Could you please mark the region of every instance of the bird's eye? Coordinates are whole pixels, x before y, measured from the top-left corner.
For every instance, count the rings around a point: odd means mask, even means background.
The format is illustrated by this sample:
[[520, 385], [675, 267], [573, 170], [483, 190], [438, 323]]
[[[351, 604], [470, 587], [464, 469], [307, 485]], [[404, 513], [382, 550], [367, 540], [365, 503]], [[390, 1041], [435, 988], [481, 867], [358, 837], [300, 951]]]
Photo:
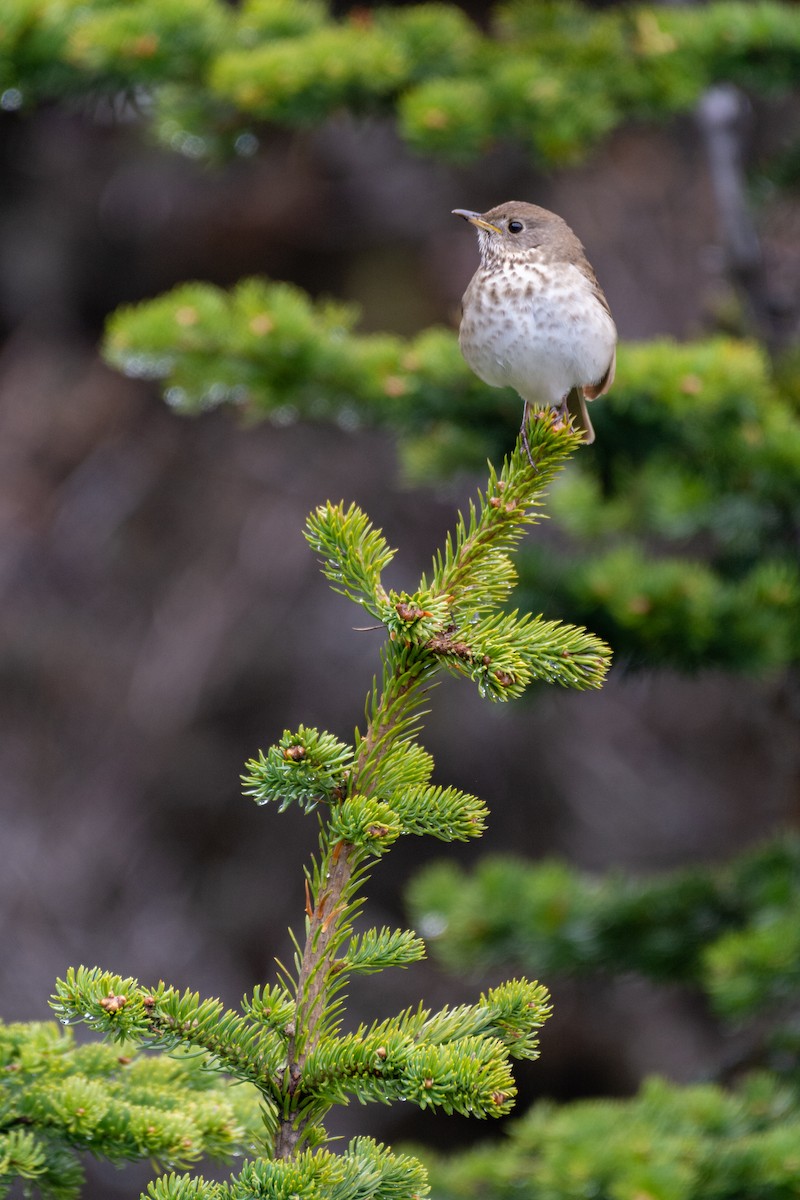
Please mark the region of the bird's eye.
[[522, 222], [518, 220], [513, 220], [509, 222], [508, 227], [509, 233], [516, 234], [522, 231], [524, 227]]

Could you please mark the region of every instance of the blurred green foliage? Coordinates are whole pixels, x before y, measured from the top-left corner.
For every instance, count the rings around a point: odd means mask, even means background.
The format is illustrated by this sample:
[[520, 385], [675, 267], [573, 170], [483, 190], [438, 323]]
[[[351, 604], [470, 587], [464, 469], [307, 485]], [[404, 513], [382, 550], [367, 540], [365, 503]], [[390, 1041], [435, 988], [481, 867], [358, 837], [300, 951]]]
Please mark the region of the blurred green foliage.
[[247, 0], [236, 8], [213, 0], [6, 0], [0, 43], [0, 94], [13, 97], [13, 107], [79, 94], [126, 90], [140, 98], [146, 89], [160, 137], [192, 157], [243, 150], [242, 134], [251, 134], [261, 121], [307, 127], [344, 108], [357, 113], [396, 112], [401, 135], [417, 150], [459, 160], [474, 158], [497, 140], [516, 140], [543, 163], [570, 164], [623, 120], [664, 118], [691, 109], [710, 82], [725, 80], [765, 94], [794, 86], [800, 69], [800, 17], [796, 5], [758, 0], [713, 3], [702, 8], [623, 6], [597, 13], [572, 0], [509, 3], [493, 9], [488, 33], [481, 32], [456, 6], [432, 3], [399, 8], [355, 9], [339, 21], [318, 0]]
[[750, 1077], [740, 1089], [731, 1092], [709, 1083], [680, 1088], [660, 1079], [649, 1079], [636, 1097], [628, 1100], [587, 1100], [559, 1108], [542, 1102], [511, 1127], [504, 1143], [485, 1143], [449, 1159], [427, 1155], [433, 1194], [440, 1200], [543, 1200], [584, 1200], [588, 1197], [616, 1200], [737, 1200], [748, 1196], [766, 1200], [788, 1200], [798, 1194], [800, 1123], [797, 1091], [763, 1072]]
[[800, 836], [785, 835], [720, 868], [697, 867], [639, 880], [615, 873], [599, 877], [587, 876], [558, 861], [533, 864], [506, 858], [487, 858], [469, 873], [451, 862], [434, 863], [415, 878], [408, 891], [413, 917], [436, 957], [454, 972], [523, 967], [547, 977], [555, 973], [587, 971], [609, 975], [634, 971], [658, 981], [689, 983], [706, 991], [720, 1015], [733, 1020], [750, 1017], [797, 997], [800, 984]]
[[510, 1127], [505, 1140], [447, 1157], [427, 1157], [433, 1191], [440, 1200], [490, 1196], [495, 1200], [579, 1200], [588, 1196], [656, 1200], [757, 1197], [785, 1200], [798, 1194], [800, 1118], [800, 1038], [797, 1021], [800, 946], [800, 836], [788, 834], [754, 849], [724, 867], [695, 867], [637, 881], [618, 873], [594, 878], [555, 861], [533, 864], [502, 858], [486, 859], [471, 875], [451, 863], [433, 864], [416, 877], [410, 888], [411, 909], [435, 956], [453, 971], [490, 971], [523, 965], [544, 975], [588, 973], [596, 980], [636, 972], [660, 983], [700, 987], [721, 1019], [738, 1025], [730, 1059], [719, 1074], [737, 1080], [730, 1089], [711, 1082], [682, 1086], [659, 1079], [646, 1080], [633, 1099], [581, 1100], [559, 1107], [542, 1100]]
[[[793, 370], [773, 367], [754, 341], [717, 337], [680, 345], [668, 339], [620, 347], [617, 383], [592, 411], [599, 437], [593, 448], [581, 451], [551, 491], [550, 514], [567, 536], [557, 544], [525, 549], [520, 559], [521, 603], [529, 610], [560, 614], [601, 633], [623, 661], [691, 670], [711, 667], [754, 672], [776, 671], [800, 659], [800, 564], [796, 553], [800, 531], [800, 405]], [[112, 364], [134, 376], [158, 379], [170, 404], [188, 413], [230, 401], [251, 417], [265, 417], [279, 424], [302, 418], [338, 420], [345, 428], [377, 423], [396, 431], [405, 474], [418, 483], [434, 482], [459, 467], [480, 469], [488, 457], [498, 459], [512, 443], [522, 406], [512, 389], [488, 389], [466, 368], [453, 332], [433, 327], [408, 340], [389, 334], [358, 334], [355, 309], [335, 303], [315, 303], [291, 285], [248, 279], [229, 292], [205, 284], [188, 284], [145, 304], [117, 311], [109, 323], [105, 353]]]
[[260, 1121], [256, 1089], [244, 1085], [235, 1087], [206, 1071], [198, 1059], [182, 1055], [170, 1058], [143, 1054], [132, 1045], [76, 1045], [72, 1031], [53, 1023], [0, 1024], [0, 1071], [4, 1080], [0, 1100], [0, 1194], [4, 1195], [15, 1181], [23, 1181], [27, 1195], [32, 1188], [45, 1196], [68, 1200], [80, 1193], [84, 1178], [80, 1153], [90, 1151], [118, 1163], [145, 1159], [169, 1168], [194, 1163], [205, 1155], [226, 1161], [243, 1152], [257, 1132]]

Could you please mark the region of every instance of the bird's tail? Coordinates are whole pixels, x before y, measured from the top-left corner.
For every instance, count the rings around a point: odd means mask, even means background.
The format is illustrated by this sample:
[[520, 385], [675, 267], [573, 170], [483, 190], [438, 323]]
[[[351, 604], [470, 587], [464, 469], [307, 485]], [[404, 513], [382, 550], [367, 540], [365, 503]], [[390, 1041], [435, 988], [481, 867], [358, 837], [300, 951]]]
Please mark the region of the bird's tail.
[[575, 387], [570, 392], [567, 398], [567, 409], [571, 418], [574, 429], [584, 431], [584, 444], [592, 444], [595, 440], [595, 432], [587, 408], [583, 388]]

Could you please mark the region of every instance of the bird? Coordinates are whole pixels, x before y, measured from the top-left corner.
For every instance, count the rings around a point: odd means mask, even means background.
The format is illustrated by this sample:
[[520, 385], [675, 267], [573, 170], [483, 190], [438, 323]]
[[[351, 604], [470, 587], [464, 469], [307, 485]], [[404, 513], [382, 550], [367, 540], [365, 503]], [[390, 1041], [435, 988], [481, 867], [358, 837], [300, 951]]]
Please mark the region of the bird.
[[493, 387], [513, 386], [524, 402], [521, 437], [529, 461], [533, 467], [526, 427], [531, 409], [555, 408], [566, 424], [582, 431], [586, 445], [596, 440], [586, 403], [608, 392], [615, 378], [617, 331], [605, 296], [576, 234], [559, 215], [532, 203], [511, 200], [482, 213], [461, 209], [451, 210], [476, 228], [481, 262], [463, 296], [459, 338], [461, 352], [468, 365], [482, 381]]

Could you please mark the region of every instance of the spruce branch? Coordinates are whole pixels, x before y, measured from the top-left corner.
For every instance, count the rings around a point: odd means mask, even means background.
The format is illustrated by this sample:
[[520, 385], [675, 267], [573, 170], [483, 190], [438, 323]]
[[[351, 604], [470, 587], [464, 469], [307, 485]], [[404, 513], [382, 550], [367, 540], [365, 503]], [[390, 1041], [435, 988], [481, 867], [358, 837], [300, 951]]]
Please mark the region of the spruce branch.
[[435, 658], [418, 644], [403, 644], [396, 641], [389, 644], [382, 653], [383, 663], [382, 687], [379, 692], [376, 681], [367, 703], [367, 724], [364, 734], [356, 730], [355, 745], [356, 749], [355, 762], [350, 781], [351, 788], [367, 794], [375, 788], [385, 758], [391, 755], [399, 740], [407, 741], [418, 729], [423, 705], [437, 669]]
[[349, 843], [363, 851], [377, 855], [384, 853], [405, 830], [392, 806], [375, 798], [355, 795], [342, 802], [331, 815], [330, 832], [335, 839]]
[[74, 1200], [85, 1178], [78, 1155], [86, 1150], [117, 1163], [147, 1159], [166, 1167], [189, 1166], [205, 1154], [226, 1162], [258, 1137], [257, 1091], [252, 1087], [232, 1086], [204, 1068], [197, 1057], [180, 1053], [172, 1057], [141, 1055], [132, 1043], [76, 1045], [73, 1029], [63, 1029], [54, 1023], [0, 1024], [0, 1075], [3, 1081], [0, 1108], [0, 1193], [4, 1194], [17, 1178], [29, 1190], [57, 1200]]
[[373, 616], [381, 620], [378, 602], [389, 600], [380, 583], [381, 572], [394, 556], [380, 531], [375, 530], [366, 515], [352, 503], [346, 510], [343, 504], [333, 505], [329, 502], [319, 508], [308, 518], [305, 535], [310, 545], [323, 559], [323, 572], [334, 590], [363, 605]]
[[[499, 477], [490, 463], [488, 485], [484, 493], [478, 492], [477, 503], [470, 503], [467, 519], [459, 518], [455, 534], [447, 537], [444, 551], [435, 555], [430, 586], [433, 591], [453, 595], [458, 609], [473, 615], [491, 609], [506, 600], [517, 577], [508, 555], [519, 543], [527, 528], [538, 520], [545, 490], [581, 441], [580, 434], [565, 430], [554, 431], [555, 416], [549, 411], [535, 413], [528, 433], [531, 455], [536, 464], [535, 468], [530, 464], [520, 441], [505, 461]], [[420, 588], [428, 588], [427, 578], [423, 575]]]
[[150, 1183], [147, 1193], [148, 1200], [245, 1200], [249, 1197], [257, 1197], [261, 1200], [356, 1200], [423, 1200], [429, 1193], [426, 1174], [419, 1161], [408, 1155], [395, 1154], [371, 1138], [352, 1139], [343, 1155], [335, 1155], [328, 1151], [302, 1152], [291, 1160], [258, 1159], [247, 1163], [233, 1185], [208, 1181], [198, 1177], [170, 1175]]
[[424, 1108], [434, 1106], [471, 1115], [494, 1116], [510, 1104], [514, 1094], [508, 1058], [538, 1058], [538, 1032], [550, 1013], [547, 990], [541, 985], [521, 979], [492, 990], [475, 1004], [446, 1008], [434, 1014], [421, 1006], [343, 1037], [322, 1037], [306, 1063], [306, 1081], [344, 1104], [351, 1095], [363, 1103], [374, 1101], [389, 1103], [402, 1097]]
[[322, 801], [330, 801], [344, 796], [346, 778], [353, 754], [352, 749], [329, 734], [301, 725], [296, 732], [286, 731], [279, 743], [246, 764], [249, 773], [242, 776], [244, 794], [254, 799], [259, 805], [277, 801], [281, 812], [293, 802], [310, 812]]
[[285, 1066], [281, 1072], [282, 1114], [275, 1136], [276, 1158], [293, 1158], [302, 1140], [309, 1137], [329, 1106], [329, 1102], [313, 1095], [306, 1101], [303, 1093], [308, 1090], [303, 1080], [306, 1059], [315, 1049], [324, 1031], [336, 1025], [340, 1007], [331, 1003], [342, 982], [337, 979], [336, 956], [344, 941], [351, 937], [352, 919], [360, 904], [353, 895], [364, 874], [357, 869], [366, 851], [355, 843], [327, 837], [324, 827], [321, 836], [321, 855], [313, 873], [308, 892], [305, 941], [302, 951], [298, 945], [295, 1015], [290, 1027]]
[[505, 1048], [499, 1040], [483, 1033], [439, 1043], [433, 1042], [412, 1043], [411, 1039], [398, 1036], [361, 1037], [354, 1035], [338, 1039], [323, 1039], [309, 1058], [307, 1068], [309, 1083], [318, 1090], [323, 1088], [340, 1103], [346, 1103], [351, 1096], [363, 1103], [407, 1100], [422, 1108], [437, 1107], [446, 1112], [482, 1117], [501, 1115], [510, 1110], [516, 1091]]
[[230, 1010], [225, 1010], [221, 1001], [214, 999], [201, 1000], [197, 993], [181, 992], [160, 982], [155, 988], [144, 987], [134, 979], [115, 976], [96, 968], [69, 968], [64, 980], [58, 980], [50, 1005], [61, 1020], [68, 1023], [81, 1022], [117, 1041], [132, 1040], [151, 1047], [172, 1050], [184, 1046], [203, 1050], [234, 1077], [256, 1083], [266, 1095], [275, 1093], [274, 1081], [286, 1051], [286, 1039], [275, 1029], [248, 1021]]
[[476, 682], [482, 695], [494, 700], [506, 700], [520, 696], [534, 679], [581, 689], [600, 686], [608, 665], [608, 651], [603, 642], [583, 629], [525, 614], [513, 613], [488, 616], [474, 621], [460, 637], [457, 632], [435, 641], [434, 648], [450, 671], [467, 676]]
[[[482, 802], [455, 789], [429, 786], [430, 756], [409, 750], [430, 687], [445, 655], [444, 639], [455, 636], [454, 616], [468, 615], [477, 629], [483, 670], [504, 647], [519, 646], [512, 679], [501, 658], [492, 675], [509, 691], [519, 692], [534, 673], [575, 685], [599, 681], [607, 665], [607, 651], [596, 638], [550, 623], [533, 623], [513, 615], [488, 620], [488, 613], [506, 597], [515, 577], [509, 554], [536, 516], [543, 492], [578, 440], [557, 427], [548, 413], [533, 422], [530, 443], [538, 467], [534, 468], [518, 447], [498, 477], [492, 469], [486, 495], [480, 495], [437, 560], [430, 586], [424, 578], [418, 592], [401, 596], [385, 592], [379, 574], [391, 556], [386, 540], [357, 507], [328, 504], [317, 509], [307, 523], [306, 538], [323, 559], [323, 572], [334, 586], [383, 621], [388, 634], [380, 683], [376, 680], [367, 703], [367, 726], [357, 733], [352, 758], [340, 742], [330, 746], [328, 759], [315, 752], [327, 736], [310, 731], [284, 736], [279, 755], [273, 750], [251, 765], [248, 791], [260, 798], [304, 797], [307, 808], [324, 794], [331, 810], [321, 829], [319, 858], [309, 878], [305, 938], [296, 953], [296, 1015], [290, 1031], [286, 1068], [281, 1073], [283, 1115], [275, 1142], [278, 1157], [291, 1157], [318, 1124], [327, 1106], [343, 1097], [346, 1077], [359, 1076], [359, 1096], [381, 1095], [380, 1081], [364, 1075], [364, 1054], [347, 1067], [336, 1047], [353, 1044], [337, 1037], [343, 980], [341, 949], [351, 936], [353, 915], [361, 904], [356, 893], [367, 877], [370, 863], [404, 833], [428, 833], [446, 840], [480, 835], [486, 814]], [[451, 1068], [439, 1065], [436, 1099], [414, 1090], [405, 1076], [397, 1086], [453, 1111], [459, 1108], [463, 1079], [442, 1083]], [[510, 1103], [511, 1088], [481, 1057], [482, 1071], [493, 1079], [484, 1111]], [[568, 670], [564, 655], [572, 651], [588, 658]], [[526, 1047], [527, 1032], [516, 1032], [515, 1039]], [[500, 1071], [508, 1071], [504, 1047]], [[554, 654], [562, 656], [557, 668], [551, 663]]]
[[406, 966], [425, 957], [425, 943], [408, 930], [390, 930], [385, 927], [379, 931], [373, 929], [352, 937], [345, 956], [337, 962], [338, 970], [364, 974], [378, 972], [390, 966]]
[[452, 622], [433, 636], [427, 645], [451, 671], [473, 678], [484, 696], [500, 701], [519, 696], [534, 678], [580, 688], [601, 686], [608, 665], [609, 651], [601, 640], [581, 629], [516, 613], [497, 613], [498, 606], [508, 597], [517, 577], [510, 555], [528, 527], [538, 521], [543, 492], [580, 441], [580, 435], [562, 430], [555, 435], [553, 414], [540, 411], [532, 422], [529, 441], [536, 468], [532, 467], [519, 443], [498, 476], [491, 466], [488, 487], [469, 508], [467, 520], [460, 516], [454, 536], [447, 536], [444, 552], [435, 557], [430, 585], [424, 575], [419, 587], [447, 595], [451, 602]]
[[412, 785], [390, 797], [390, 803], [406, 833], [433, 836], [445, 841], [456, 840], [464, 841], [469, 838], [481, 836], [485, 829], [488, 811], [484, 802], [478, 798], [453, 787]]
[[244, 997], [242, 1004], [243, 1011], [255, 1021], [265, 1025], [269, 1025], [284, 1035], [294, 1013], [294, 1001], [289, 991], [281, 985], [271, 986], [256, 986], [250, 997]]
[[407, 736], [397, 738], [384, 755], [375, 776], [375, 789], [377, 794], [392, 798], [394, 803], [396, 793], [413, 786], [427, 784], [433, 772], [434, 764], [432, 756], [416, 741]]
[[[263, 1140], [273, 1157], [252, 1162], [241, 1172], [233, 1190], [172, 1176], [150, 1195], [237, 1198], [258, 1187], [264, 1197], [316, 1187], [314, 1171], [327, 1171], [324, 1118], [333, 1103], [409, 1100], [420, 1107], [485, 1117], [506, 1114], [515, 1098], [511, 1059], [537, 1057], [539, 1029], [549, 1014], [546, 989], [523, 979], [493, 990], [473, 1004], [431, 1013], [420, 1006], [343, 1036], [344, 990], [355, 976], [417, 961], [426, 953], [419, 937], [407, 930], [354, 931], [371, 869], [401, 836], [427, 835], [451, 842], [481, 835], [487, 808], [476, 796], [431, 782], [433, 760], [416, 739], [429, 691], [443, 668], [467, 675], [491, 699], [518, 695], [534, 677], [574, 687], [598, 686], [608, 665], [608, 649], [584, 630], [501, 609], [516, 579], [512, 555], [527, 528], [537, 520], [545, 489], [577, 444], [577, 436], [561, 428], [548, 411], [532, 421], [529, 440], [536, 467], [518, 446], [469, 509], [416, 591], [386, 591], [380, 576], [393, 555], [383, 535], [356, 506], [325, 504], [310, 515], [305, 533], [332, 587], [375, 616], [385, 628], [381, 670], [367, 698], [365, 721], [350, 746], [326, 732], [303, 725], [248, 762], [243, 791], [257, 803], [318, 810], [319, 850], [306, 873], [306, 912], [303, 936], [295, 937], [293, 970], [281, 968], [278, 984], [255, 988], [236, 1014], [218, 1001], [168, 987], [144, 988], [135, 981], [80, 967], [58, 983], [53, 1005], [63, 1020], [81, 1020], [105, 1033], [167, 1050], [186, 1047], [202, 1050], [212, 1068], [254, 1083], [262, 1096]], [[326, 1183], [321, 1194], [349, 1195], [347, 1180], [382, 1164], [391, 1177], [392, 1165], [365, 1142], [333, 1192]]]

